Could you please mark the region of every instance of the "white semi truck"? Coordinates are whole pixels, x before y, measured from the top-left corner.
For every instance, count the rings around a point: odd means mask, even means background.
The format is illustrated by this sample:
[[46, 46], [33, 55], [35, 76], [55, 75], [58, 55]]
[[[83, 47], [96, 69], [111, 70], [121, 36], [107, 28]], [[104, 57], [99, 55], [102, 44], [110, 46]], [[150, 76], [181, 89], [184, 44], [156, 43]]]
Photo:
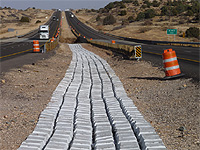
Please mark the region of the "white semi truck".
[[49, 39], [49, 25], [41, 25], [39, 28], [39, 33], [40, 39]]

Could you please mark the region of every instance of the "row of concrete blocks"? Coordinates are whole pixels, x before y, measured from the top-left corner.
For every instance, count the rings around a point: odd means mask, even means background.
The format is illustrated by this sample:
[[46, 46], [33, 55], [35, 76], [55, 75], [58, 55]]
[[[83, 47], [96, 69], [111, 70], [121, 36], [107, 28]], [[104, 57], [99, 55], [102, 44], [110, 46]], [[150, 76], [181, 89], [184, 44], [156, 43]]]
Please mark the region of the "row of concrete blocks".
[[[96, 56], [101, 62], [106, 70], [111, 74], [110, 77], [113, 81], [112, 80], [114, 87], [119, 91], [114, 93], [117, 95], [116, 93], [119, 93], [120, 96], [116, 96], [124, 113], [127, 119], [128, 119], [140, 145], [141, 149], [166, 149], [166, 148], [162, 142], [162, 141], [156, 133], [155, 131], [149, 123], [147, 122], [146, 121], [141, 114], [133, 104], [132, 100], [131, 100], [127, 97], [122, 85], [118, 78], [116, 77], [114, 72], [104, 60], [102, 60]], [[125, 106], [122, 102], [123, 97], [124, 98], [127, 99], [123, 101], [127, 101], [126, 103], [127, 105], [127, 110]], [[106, 84], [105, 87], [109, 87], [105, 90], [104, 94], [107, 90], [108, 89], [112, 89]], [[109, 97], [112, 93], [107, 92]], [[105, 78], [104, 81], [109, 83], [109, 81], [105, 81]], [[104, 70], [100, 70], [101, 73]], [[102, 76], [106, 76], [105, 74], [103, 75], [102, 73]], [[99, 64], [96, 66], [100, 66]], [[118, 83], [118, 87], [117, 85]]]
[[[22, 144], [21, 149], [29, 147], [29, 149], [33, 148], [34, 149], [36, 148], [41, 149], [42, 145], [46, 144], [45, 140], [47, 141], [49, 136], [53, 132], [53, 128], [55, 121], [53, 121], [55, 118], [56, 111], [57, 111], [61, 104], [61, 99], [64, 99], [60, 95], [64, 94], [62, 92], [66, 90], [64, 87], [68, 87], [67, 83], [64, 79], [68, 80], [68, 81], [72, 80], [68, 77], [71, 75], [72, 77], [72, 71], [74, 70], [75, 64], [73, 60], [66, 74], [66, 78], [63, 79], [59, 85], [54, 93], [51, 101], [48, 106], [49, 110], [48, 109], [41, 114], [40, 119], [37, 126], [38, 126], [38, 130], [35, 130], [28, 138], [24, 143], [26, 144]], [[162, 148], [163, 150], [163, 146], [158, 147], [158, 144], [157, 144], [155, 138], [152, 140], [153, 135], [148, 133], [151, 133], [149, 132], [141, 132], [141, 128], [137, 127], [140, 126], [144, 129], [148, 129], [148, 124], [138, 116], [140, 120], [139, 119], [138, 121], [136, 116], [133, 120], [133, 117], [131, 117], [135, 115], [135, 108], [133, 112], [133, 107], [130, 107], [129, 102], [133, 101], [129, 99], [125, 96], [127, 95], [123, 93], [118, 97], [120, 102], [120, 107], [122, 107], [124, 112], [125, 113], [127, 118], [129, 118], [129, 123], [131, 123], [132, 127], [139, 138], [141, 143], [146, 140], [146, 142], [142, 149], [148, 149], [147, 145], [149, 141], [152, 149], [156, 149]], [[106, 150], [109, 146], [108, 142], [109, 140], [111, 144], [110, 148], [112, 149], [114, 148], [113, 141], [112, 133], [110, 132], [110, 136], [108, 136], [104, 138], [102, 138], [101, 134], [107, 133], [109, 132], [103, 132], [104, 126], [108, 126], [104, 129], [109, 129], [109, 131], [112, 131], [111, 130], [107, 120], [107, 122], [106, 121], [100, 122], [103, 120], [100, 120], [96, 119], [100, 116], [105, 115], [105, 111], [101, 114], [98, 114], [98, 108], [97, 106], [97, 110], [93, 109], [95, 116], [94, 115], [95, 125], [95, 135], [96, 137], [95, 146], [97, 149], [106, 148]], [[47, 145], [45, 149], [55, 149], [55, 147], [52, 147], [59, 144], [62, 148], [63, 146], [62, 144], [68, 145], [65, 139], [68, 137], [68, 139], [70, 139], [74, 134], [72, 128], [74, 128], [73, 122], [68, 126], [71, 128], [62, 129], [60, 130], [56, 129], [54, 133], [54, 135], [57, 135], [58, 139], [54, 136], [49, 143], [53, 143], [49, 146]], [[120, 109], [116, 109], [115, 111], [109, 111], [109, 120], [116, 120], [118, 119], [113, 119], [112, 114], [116, 114], [114, 113]], [[75, 104], [70, 104], [71, 100], [65, 100], [66, 104], [71, 106], [73, 107], [68, 107], [67, 110], [75, 107]], [[62, 113], [61, 112], [67, 109], [64, 109], [64, 105], [63, 103], [63, 108], [60, 112], [57, 122], [61, 121], [59, 119]], [[64, 119], [70, 118], [67, 122], [73, 121], [72, 117], [74, 116], [66, 116], [66, 118]], [[60, 123], [60, 128], [62, 128], [64, 124], [58, 122], [56, 126], [58, 129]], [[76, 147], [78, 146], [82, 147], [83, 145], [76, 142], [73, 143], [76, 143]], [[150, 135], [151, 139], [150, 141], [146, 136], [145, 140], [144, 137], [146, 135]], [[121, 100], [120, 97], [124, 97], [129, 100]], [[75, 112], [66, 112], [63, 114], [72, 114]], [[117, 85], [115, 91], [119, 90], [120, 92], [118, 93], [121, 93], [123, 89], [116, 89]], [[154, 145], [156, 142], [157, 145], [156, 146], [152, 147], [152, 141], [153, 141]], [[115, 129], [115, 123], [112, 122], [113, 129]], [[120, 80], [116, 80], [118, 85], [122, 83], [118, 81]], [[49, 124], [48, 129], [46, 127], [46, 122]], [[63, 140], [58, 140], [60, 139], [64, 139], [63, 143], [60, 142]], [[42, 116], [46, 119], [41, 119], [41, 115]], [[114, 79], [115, 75], [111, 78]], [[71, 141], [69, 140], [68, 140], [68, 144]], [[138, 115], [142, 115], [139, 112]], [[84, 127], [80, 127], [81, 130]], [[78, 130], [75, 130], [76, 134]], [[50, 134], [46, 134], [47, 131]], [[60, 134], [64, 132], [64, 135]], [[54, 140], [54, 143], [50, 142]], [[115, 102], [113, 101], [112, 106]], [[64, 82], [64, 84], [60, 84], [63, 82]], [[94, 104], [92, 105], [96, 104], [96, 100]], [[106, 116], [103, 117], [107, 119]], [[51, 128], [51, 130], [47, 130], [50, 128]], [[72, 150], [73, 148], [73, 144], [72, 144]], [[107, 64], [103, 66], [107, 66]], [[122, 127], [118, 127], [119, 129]], [[40, 139], [44, 139], [43, 141]], [[140, 124], [138, 123], [143, 122]], [[76, 149], [75, 146], [74, 149]], [[73, 59], [75, 58], [74, 56]], [[128, 107], [125, 106], [127, 105]], [[50, 109], [52, 108], [53, 110]], [[120, 115], [122, 114], [117, 114]], [[101, 124], [104, 123], [106, 124]], [[122, 140], [117, 140], [120, 141]], [[121, 149], [121, 144], [120, 147]]]
[[113, 70], [109, 66], [106, 62], [107, 61], [100, 59], [102, 58], [98, 58], [102, 63], [109, 74], [110, 77], [112, 81], [116, 97], [118, 100], [120, 104], [121, 108], [124, 113], [126, 117], [129, 121], [136, 136], [140, 146], [142, 150], [162, 150], [166, 149], [161, 139], [155, 131], [153, 127], [147, 122], [138, 110], [136, 106], [134, 105], [132, 100], [129, 98], [127, 96], [126, 92], [125, 92], [122, 84], [119, 79], [115, 74]]
[[[58, 128], [59, 125], [57, 123], [57, 128], [55, 132], [54, 125], [55, 127], [55, 122], [59, 122], [61, 125], [60, 120], [60, 118], [62, 118], [61, 114], [62, 114], [64, 109], [60, 111], [60, 116], [56, 119], [59, 110], [63, 102], [65, 102], [63, 105], [67, 103], [67, 106], [72, 105], [74, 105], [72, 100], [66, 100], [66, 97], [64, 96], [66, 91], [66, 87], [70, 87], [69, 86], [72, 80], [76, 66], [76, 55], [73, 55], [71, 63], [64, 77], [55, 90], [52, 95], [52, 97], [46, 108], [40, 115], [37, 125], [34, 130], [21, 145], [18, 149], [19, 150], [40, 150], [44, 148], [45, 146], [45, 149], [53, 149], [55, 150], [55, 145], [60, 146], [64, 143], [59, 142], [64, 140], [65, 144], [69, 143], [73, 135], [73, 126], [72, 117], [74, 116], [66, 116], [66, 119], [70, 119], [68, 121], [68, 125], [66, 125], [70, 128], [65, 128], [65, 133], [62, 129], [61, 132]], [[57, 144], [49, 144], [49, 146], [46, 145], [53, 132], [58, 136], [54, 136], [54, 141], [59, 143]], [[69, 107], [68, 109], [73, 111], [74, 111], [73, 107]], [[71, 113], [66, 113], [69, 114], [73, 114], [73, 112]], [[63, 126], [64, 125], [59, 126], [62, 128]], [[65, 142], [67, 138], [68, 142]], [[56, 149], [60, 149], [57, 146]]]

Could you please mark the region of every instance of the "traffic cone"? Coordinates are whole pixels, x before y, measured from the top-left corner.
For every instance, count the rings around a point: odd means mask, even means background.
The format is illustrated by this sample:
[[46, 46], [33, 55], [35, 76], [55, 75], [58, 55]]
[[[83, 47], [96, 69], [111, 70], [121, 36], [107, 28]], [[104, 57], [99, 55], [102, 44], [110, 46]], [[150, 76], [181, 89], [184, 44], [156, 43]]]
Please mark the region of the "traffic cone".
[[181, 73], [180, 69], [176, 55], [175, 51], [174, 51], [171, 49], [166, 49], [168, 50], [164, 50], [163, 57], [163, 62], [165, 70], [166, 77], [165, 75], [164, 79], [171, 79], [183, 76], [184, 74]]
[[115, 40], [112, 40], [112, 44], [115, 44]]
[[33, 43], [33, 52], [40, 52], [39, 41], [38, 40], [34, 40]]

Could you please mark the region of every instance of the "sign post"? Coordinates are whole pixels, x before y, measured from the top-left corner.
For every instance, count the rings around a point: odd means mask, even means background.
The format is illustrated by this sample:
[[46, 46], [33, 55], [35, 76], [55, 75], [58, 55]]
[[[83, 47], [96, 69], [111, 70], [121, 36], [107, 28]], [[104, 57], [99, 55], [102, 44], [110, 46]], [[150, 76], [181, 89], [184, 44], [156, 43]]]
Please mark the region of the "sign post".
[[167, 35], [174, 35], [174, 42], [175, 40], [175, 35], [177, 35], [177, 29], [167, 29]]

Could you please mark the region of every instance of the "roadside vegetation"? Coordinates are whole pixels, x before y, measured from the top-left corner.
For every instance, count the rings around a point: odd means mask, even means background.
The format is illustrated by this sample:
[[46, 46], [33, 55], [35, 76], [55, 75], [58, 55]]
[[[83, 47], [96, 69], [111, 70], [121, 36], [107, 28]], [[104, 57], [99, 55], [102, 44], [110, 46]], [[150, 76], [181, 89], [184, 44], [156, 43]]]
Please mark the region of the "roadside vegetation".
[[[109, 31], [110, 32], [116, 30], [122, 29], [129, 25], [137, 24], [141, 26], [155, 26], [161, 30], [165, 30], [168, 28], [176, 28], [176, 26], [186, 26], [179, 29], [178, 36], [182, 37], [184, 33], [186, 37], [190, 37], [193, 41], [197, 41], [199, 37], [199, 32], [195, 32], [199, 29], [199, 22], [200, 24], [199, 15], [200, 11], [199, 10], [200, 6], [200, 2], [197, 0], [176, 0], [172, 1], [162, 0], [123, 0], [121, 1], [111, 2], [104, 7], [97, 10], [92, 9], [92, 10], [85, 9], [75, 11], [77, 14], [85, 13], [89, 14], [93, 16], [87, 23], [92, 24], [90, 25], [99, 30]], [[198, 29], [190, 29], [190, 32], [188, 31], [190, 27], [196, 28]], [[140, 32], [141, 28], [137, 30]], [[112, 29], [110, 25], [113, 25]], [[145, 32], [150, 30], [146, 30]]]

